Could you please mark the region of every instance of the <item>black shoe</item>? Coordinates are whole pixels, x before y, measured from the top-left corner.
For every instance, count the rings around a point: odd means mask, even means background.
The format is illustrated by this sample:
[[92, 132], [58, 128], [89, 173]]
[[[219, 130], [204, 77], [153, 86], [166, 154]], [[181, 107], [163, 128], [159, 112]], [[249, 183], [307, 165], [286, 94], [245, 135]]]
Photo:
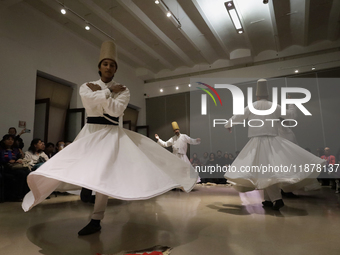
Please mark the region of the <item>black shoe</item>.
[[87, 188], [82, 188], [80, 195], [81, 201], [86, 202], [84, 203], [91, 202], [92, 194], [92, 190], [86, 189]]
[[276, 200], [274, 203], [274, 204], [272, 208], [273, 210], [277, 210], [277, 211], [284, 206], [284, 203], [282, 199], [278, 199], [280, 200]]
[[273, 202], [269, 201], [265, 200], [267, 201], [263, 201], [262, 203], [263, 207], [273, 207]]
[[101, 220], [91, 220], [89, 224], [87, 225], [77, 233], [79, 234], [77, 235], [81, 236], [93, 234], [101, 230], [100, 221]]

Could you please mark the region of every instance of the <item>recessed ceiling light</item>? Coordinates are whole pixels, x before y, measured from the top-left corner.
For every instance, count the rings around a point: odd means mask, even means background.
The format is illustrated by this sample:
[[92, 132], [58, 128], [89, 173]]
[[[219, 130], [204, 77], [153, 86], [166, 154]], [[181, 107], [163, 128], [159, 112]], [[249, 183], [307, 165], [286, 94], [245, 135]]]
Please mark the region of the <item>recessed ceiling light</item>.
[[171, 12], [169, 10], [166, 15], [168, 16], [166, 17], [171, 17]]
[[188, 84], [189, 87], [191, 87], [191, 84]]
[[159, 1], [157, 0], [155, 2], [155, 4], [159, 4]]
[[163, 92], [163, 89], [160, 89], [160, 92]]
[[300, 70], [295, 70], [295, 73], [298, 73], [299, 71]]
[[88, 25], [86, 25], [85, 28], [86, 30], [90, 30], [90, 26]]
[[180, 87], [176, 86], [176, 90], [180, 89], [178, 88]]
[[317, 68], [313, 67], [312, 66], [312, 70], [315, 70]]
[[61, 8], [61, 12], [64, 16], [66, 14], [66, 10], [63, 8], [62, 10]]

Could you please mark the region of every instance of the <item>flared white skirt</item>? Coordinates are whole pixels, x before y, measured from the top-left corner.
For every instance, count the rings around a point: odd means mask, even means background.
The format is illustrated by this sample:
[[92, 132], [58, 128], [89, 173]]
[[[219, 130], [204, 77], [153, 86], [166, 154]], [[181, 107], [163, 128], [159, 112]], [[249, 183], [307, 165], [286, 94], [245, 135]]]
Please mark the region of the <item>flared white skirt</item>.
[[286, 191], [292, 191], [306, 186], [315, 181], [316, 178], [324, 168], [325, 161], [286, 139], [276, 136], [260, 136], [251, 138], [239, 154], [224, 176], [230, 182], [234, 184], [236, 189], [240, 191], [247, 191], [255, 189], [263, 189], [274, 184], [279, 184]]
[[31, 191], [26, 195], [22, 204], [23, 209], [27, 211], [42, 201], [55, 190], [70, 190], [82, 187], [122, 200], [138, 200], [147, 199], [164, 193], [174, 188], [181, 188], [189, 193], [196, 183], [198, 175], [191, 166], [160, 146], [152, 140], [140, 134], [115, 126], [106, 126], [91, 124], [86, 124], [74, 142], [69, 145], [59, 152], [34, 172], [30, 173], [27, 179]]

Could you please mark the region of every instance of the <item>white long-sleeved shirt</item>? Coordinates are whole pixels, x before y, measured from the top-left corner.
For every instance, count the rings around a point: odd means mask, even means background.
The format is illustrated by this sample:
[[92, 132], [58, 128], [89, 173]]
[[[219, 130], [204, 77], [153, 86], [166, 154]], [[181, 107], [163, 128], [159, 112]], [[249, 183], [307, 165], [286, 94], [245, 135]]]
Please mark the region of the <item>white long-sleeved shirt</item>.
[[[249, 126], [248, 131], [248, 137], [265, 136], [278, 136], [278, 124], [279, 126], [281, 121], [270, 121], [273, 119], [278, 120], [279, 118], [290, 119], [295, 119], [297, 115], [296, 111], [296, 107], [293, 105], [289, 105], [287, 110], [286, 115], [281, 115], [281, 106], [278, 104], [276, 110], [272, 114], [266, 115], [257, 115], [251, 112], [250, 111], [248, 105], [244, 110], [244, 115], [235, 115], [231, 117], [225, 127], [226, 128], [236, 125], [236, 123], [243, 125], [243, 121], [245, 121], [245, 127], [249, 124], [244, 120], [248, 119], [248, 121], [253, 126]], [[267, 110], [271, 108], [272, 102], [263, 99], [253, 103], [254, 108], [258, 110]], [[259, 121], [254, 120], [262, 120], [264, 124], [260, 127], [251, 127], [254, 126], [260, 126], [262, 123]]]
[[25, 154], [25, 158], [28, 162], [28, 164], [32, 167], [36, 164], [37, 164], [40, 157], [44, 158], [45, 160], [46, 161], [50, 160], [49, 159], [47, 155], [46, 156], [45, 152], [41, 152], [37, 154], [35, 153], [30, 152], [32, 151], [26, 151]]
[[180, 134], [179, 136], [176, 135], [172, 137], [167, 141], [165, 142], [159, 138], [157, 143], [164, 147], [167, 147], [172, 146], [173, 152], [173, 154], [180, 154], [185, 155], [187, 151], [187, 144], [194, 144], [192, 145], [200, 144], [200, 141], [197, 141], [197, 139], [193, 139], [188, 136], [189, 135], [184, 134]]
[[[89, 82], [95, 84], [99, 85], [103, 90], [92, 91], [85, 83], [81, 86], [79, 91], [83, 105], [86, 110], [87, 116], [91, 117], [102, 116], [104, 113], [114, 117], [119, 117], [123, 116], [123, 114], [129, 102], [130, 98], [130, 93], [128, 89], [118, 93], [112, 93], [107, 87], [113, 84], [117, 84], [113, 80], [108, 83], [104, 83], [100, 78], [100, 80]], [[120, 122], [122, 121], [120, 118]]]

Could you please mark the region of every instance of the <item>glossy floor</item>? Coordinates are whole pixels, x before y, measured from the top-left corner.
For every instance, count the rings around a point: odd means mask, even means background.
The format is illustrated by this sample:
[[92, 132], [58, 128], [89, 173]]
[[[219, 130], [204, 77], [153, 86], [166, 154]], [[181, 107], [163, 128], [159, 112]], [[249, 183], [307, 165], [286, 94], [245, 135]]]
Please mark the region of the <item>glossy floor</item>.
[[77, 195], [59, 195], [43, 202], [27, 213], [22, 212], [20, 203], [8, 202], [0, 204], [0, 255], [35, 255], [40, 254], [53, 255], [122, 254], [126, 251], [146, 248], [158, 245], [174, 247], [170, 255], [203, 254], [260, 255], [287, 255], [302, 254], [315, 255], [324, 254], [331, 255], [340, 254], [340, 196], [328, 187], [324, 187], [320, 190], [311, 192], [297, 192], [301, 196], [297, 199], [285, 199], [285, 207], [279, 212], [261, 208], [261, 192], [238, 193], [230, 187], [220, 186], [198, 186], [189, 194], [179, 191], [171, 191], [161, 196], [146, 201], [121, 201], [110, 198], [101, 232], [86, 237], [78, 237], [77, 232], [87, 224], [93, 205], [82, 203]]

